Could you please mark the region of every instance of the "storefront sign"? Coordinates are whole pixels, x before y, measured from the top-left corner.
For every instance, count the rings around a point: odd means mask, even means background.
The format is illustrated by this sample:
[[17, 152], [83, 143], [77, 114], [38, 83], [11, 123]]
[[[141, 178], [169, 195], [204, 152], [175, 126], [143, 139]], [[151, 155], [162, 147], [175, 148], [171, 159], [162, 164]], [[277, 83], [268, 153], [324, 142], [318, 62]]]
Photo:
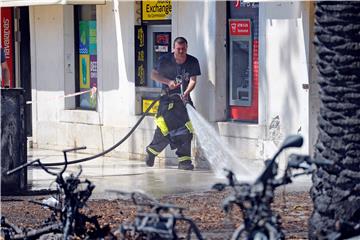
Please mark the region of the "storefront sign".
[[[4, 50], [5, 54], [5, 58], [9, 69], [10, 75], [10, 87], [14, 87], [14, 62], [13, 33], [13, 8], [8, 8], [2, 7], [1, 10], [1, 28], [0, 26], [1, 31], [0, 36], [1, 34], [1, 45]], [[3, 87], [3, 82], [2, 85]]]
[[167, 20], [171, 20], [172, 7], [172, 3], [171, 0], [143, 0], [142, 3], [142, 20], [145, 21], [156, 21]]
[[230, 20], [229, 26], [230, 28], [230, 35], [233, 36], [250, 36], [251, 30], [251, 25], [250, 20]]
[[147, 74], [146, 67], [146, 56], [147, 58], [146, 49], [146, 37], [145, 39], [146, 33], [146, 26], [135, 26], [135, 85], [138, 86], [146, 86], [146, 78]]
[[240, 0], [236, 0], [233, 5], [235, 8], [239, 9], [241, 7], [248, 7], [257, 8], [258, 6], [258, 1], [260, 0], [257, 0], [253, 2], [250, 2], [253, 0], [246, 0], [248, 1]]

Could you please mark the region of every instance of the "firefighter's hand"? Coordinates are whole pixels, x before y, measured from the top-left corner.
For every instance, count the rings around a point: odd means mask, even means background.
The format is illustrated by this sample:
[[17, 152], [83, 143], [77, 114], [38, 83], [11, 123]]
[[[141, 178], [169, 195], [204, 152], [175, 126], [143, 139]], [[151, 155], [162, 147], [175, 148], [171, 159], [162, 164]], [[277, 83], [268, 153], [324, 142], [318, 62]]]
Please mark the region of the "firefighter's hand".
[[182, 96], [181, 94], [181, 98], [185, 106], [188, 102], [189, 104], [189, 94], [185, 94], [185, 92]]
[[174, 80], [170, 80], [167, 85], [168, 85], [169, 89], [172, 90], [177, 88], [178, 86], [179, 88], [180, 83], [176, 83]]

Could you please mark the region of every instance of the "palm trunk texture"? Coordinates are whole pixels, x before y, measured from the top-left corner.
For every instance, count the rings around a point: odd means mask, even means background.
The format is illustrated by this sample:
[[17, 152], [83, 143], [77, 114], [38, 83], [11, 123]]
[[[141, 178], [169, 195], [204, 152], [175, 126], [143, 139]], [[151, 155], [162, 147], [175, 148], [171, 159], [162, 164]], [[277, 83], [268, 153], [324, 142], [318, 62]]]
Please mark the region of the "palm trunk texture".
[[326, 166], [319, 166], [318, 170], [313, 174], [313, 186], [311, 190], [311, 195], [314, 205], [314, 209], [309, 222], [309, 239], [319, 239], [335, 231], [335, 223], [340, 220], [359, 222], [360, 218], [360, 2], [345, 2], [341, 1], [323, 2], [317, 1], [316, 5], [315, 20], [315, 39], [317, 68], [319, 72], [318, 79], [321, 102], [318, 123], [319, 133], [315, 149], [315, 158], [331, 160], [334, 164]]

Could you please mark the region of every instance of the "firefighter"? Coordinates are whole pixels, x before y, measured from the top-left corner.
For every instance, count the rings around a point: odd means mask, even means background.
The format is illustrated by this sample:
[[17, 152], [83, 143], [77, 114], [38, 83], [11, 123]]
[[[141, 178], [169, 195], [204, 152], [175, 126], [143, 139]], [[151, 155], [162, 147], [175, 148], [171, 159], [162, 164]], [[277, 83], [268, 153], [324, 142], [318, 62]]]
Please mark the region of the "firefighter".
[[176, 149], [176, 154], [178, 157], [178, 169], [193, 170], [194, 167], [191, 160], [191, 142], [193, 135], [192, 127], [187, 112], [185, 105], [188, 103], [193, 105], [190, 97], [190, 93], [194, 88], [196, 84], [196, 80], [197, 76], [201, 75], [200, 66], [197, 59], [187, 53], [188, 44], [186, 39], [182, 37], [178, 37], [174, 40], [173, 47], [173, 52], [164, 55], [160, 57], [156, 66], [152, 71], [151, 78], [155, 81], [162, 83], [162, 87], [164, 94], [160, 99], [159, 107], [155, 119], [157, 125], [152, 142], [147, 146], [146, 151], [147, 154], [145, 160], [147, 166], [152, 167], [156, 156], [169, 144], [172, 149]]

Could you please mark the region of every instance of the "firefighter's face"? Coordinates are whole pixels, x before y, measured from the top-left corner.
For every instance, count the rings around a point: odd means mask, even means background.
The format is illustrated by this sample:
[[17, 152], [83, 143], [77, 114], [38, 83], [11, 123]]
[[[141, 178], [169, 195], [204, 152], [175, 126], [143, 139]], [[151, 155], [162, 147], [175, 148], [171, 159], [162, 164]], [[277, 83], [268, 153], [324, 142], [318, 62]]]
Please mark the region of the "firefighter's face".
[[179, 44], [181, 43], [175, 43], [174, 46], [174, 54], [176, 59], [180, 58], [181, 59], [185, 57], [187, 52], [187, 44], [185, 43]]

